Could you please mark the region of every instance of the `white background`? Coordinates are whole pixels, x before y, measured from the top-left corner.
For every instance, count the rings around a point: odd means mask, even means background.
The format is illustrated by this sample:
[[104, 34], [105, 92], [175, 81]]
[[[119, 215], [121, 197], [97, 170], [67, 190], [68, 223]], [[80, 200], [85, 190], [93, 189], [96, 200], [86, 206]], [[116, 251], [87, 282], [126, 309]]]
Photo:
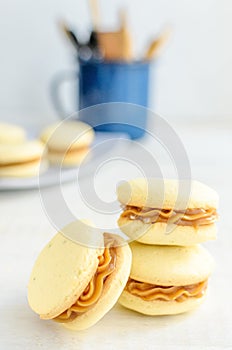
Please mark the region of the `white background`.
[[[156, 111], [162, 113], [172, 125], [176, 125], [176, 131], [185, 146], [192, 168], [192, 177], [204, 182], [216, 189], [220, 196], [218, 241], [205, 243], [216, 260], [215, 270], [210, 280], [210, 292], [206, 303], [194, 312], [178, 316], [150, 318], [116, 306], [95, 327], [83, 332], [67, 332], [59, 325], [52, 322], [41, 321], [29, 308], [27, 301], [27, 284], [32, 267], [40, 250], [56, 231], [43, 210], [38, 190], [0, 193], [0, 198], [0, 256], [1, 294], [0, 349], [8, 349], [111, 349], [194, 349], [232, 349], [231, 246], [232, 225], [231, 220], [232, 136], [231, 120], [232, 112], [231, 83], [232, 79], [232, 0], [142, 0], [101, 0], [102, 13], [104, 26], [109, 27], [110, 23], [116, 23], [116, 13], [120, 4], [127, 4], [137, 53], [141, 53], [146, 45], [146, 41], [166, 23], [172, 23], [175, 31], [172, 41], [154, 71], [155, 78], [151, 101]], [[58, 71], [74, 67], [72, 52], [57, 28], [56, 22], [61, 16], [80, 29], [83, 34], [90, 23], [86, 0], [41, 0], [37, 1], [21, 0], [0, 0], [0, 120], [4, 119], [44, 124], [57, 117], [49, 99], [49, 87], [51, 80]], [[89, 213], [75, 192], [77, 183], [64, 184], [63, 192], [65, 199], [79, 217], [88, 217]], [[128, 166], [121, 169], [105, 171], [100, 175], [97, 191], [105, 199], [114, 189], [112, 173], [129, 176]], [[156, 156], [159, 149], [143, 140], [143, 144]], [[98, 221], [99, 215], [93, 215], [92, 219]], [[48, 193], [57, 187], [47, 188]], [[160, 152], [160, 158], [165, 162]]]
[[[232, 79], [232, 47], [231, 43], [232, 21], [232, 2], [228, 0], [142, 0], [100, 0], [103, 29], [108, 29], [117, 24], [117, 11], [121, 4], [128, 8], [130, 26], [133, 32], [135, 51], [141, 55], [149, 41], [165, 24], [169, 23], [173, 25], [174, 33], [170, 44], [154, 69], [154, 78], [151, 96], [151, 105], [158, 112], [165, 116], [169, 121], [183, 120], [202, 120], [209, 121], [213, 119], [229, 121], [232, 115], [231, 83]], [[45, 122], [54, 119], [56, 115], [51, 103], [49, 95], [49, 88], [51, 80], [57, 72], [63, 69], [71, 69], [75, 66], [72, 51], [57, 27], [57, 19], [64, 18], [84, 35], [90, 24], [90, 19], [88, 9], [88, 0], [42, 0], [38, 1], [22, 0], [0, 0], [0, 119], [10, 119], [19, 120], [23, 117], [31, 121], [36, 119]]]

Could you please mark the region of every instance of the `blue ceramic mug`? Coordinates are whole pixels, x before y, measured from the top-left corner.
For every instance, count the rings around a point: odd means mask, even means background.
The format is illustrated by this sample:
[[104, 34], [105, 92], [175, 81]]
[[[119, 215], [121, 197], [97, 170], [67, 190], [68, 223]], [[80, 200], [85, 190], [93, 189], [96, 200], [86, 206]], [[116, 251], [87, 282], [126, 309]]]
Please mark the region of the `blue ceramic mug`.
[[[137, 114], [134, 109], [128, 108], [128, 104], [139, 105], [139, 106], [148, 107], [150, 63], [145, 61], [129, 62], [111, 62], [90, 60], [86, 61], [78, 60], [79, 70], [77, 78], [77, 109], [82, 110], [88, 107], [101, 104], [106, 104], [104, 108], [101, 108], [101, 115], [94, 114], [94, 108], [90, 108], [88, 113], [81, 113], [85, 116], [83, 120], [91, 125], [98, 131], [104, 131], [123, 132], [128, 133], [130, 137], [134, 139], [143, 136], [146, 129], [147, 117], [145, 108], [138, 108]], [[52, 87], [52, 95], [54, 104], [58, 113], [63, 117], [68, 115], [64, 113], [58, 93], [59, 82], [55, 81]], [[117, 110], [117, 104], [110, 104], [110, 102], [120, 102], [120, 110]], [[125, 110], [122, 109], [122, 103], [125, 103]]]

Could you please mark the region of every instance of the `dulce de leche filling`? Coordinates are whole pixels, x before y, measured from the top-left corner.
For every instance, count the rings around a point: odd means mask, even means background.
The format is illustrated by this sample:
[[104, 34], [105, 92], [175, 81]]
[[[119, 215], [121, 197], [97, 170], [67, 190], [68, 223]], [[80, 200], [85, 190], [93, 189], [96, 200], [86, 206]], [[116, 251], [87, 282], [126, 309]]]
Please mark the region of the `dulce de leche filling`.
[[4, 167], [19, 166], [30, 164], [37, 163], [41, 160], [41, 157], [35, 157], [35, 158], [22, 161], [14, 162], [8, 162], [2, 163], [0, 164], [0, 168], [2, 167], [6, 168]]
[[113, 240], [106, 242], [104, 251], [102, 255], [98, 257], [99, 263], [96, 271], [94, 275], [88, 284], [83, 292], [72, 306], [66, 310], [60, 315], [53, 319], [54, 321], [63, 323], [72, 321], [79, 315], [83, 314], [95, 305], [101, 296], [103, 291], [105, 281], [110, 274], [115, 270], [116, 260], [116, 253], [115, 248], [111, 247], [113, 246]]
[[68, 149], [64, 150], [52, 148], [53, 147], [48, 146], [48, 149], [50, 153], [60, 155], [66, 155], [82, 152], [86, 150], [86, 152], [89, 148], [88, 146], [74, 147], [69, 147]]
[[189, 298], [199, 298], [203, 296], [206, 290], [207, 286], [208, 280], [203, 281], [195, 284], [183, 286], [163, 286], [141, 282], [129, 278], [125, 290], [131, 294], [139, 297], [146, 301], [160, 300], [163, 301], [171, 301], [182, 302]]
[[125, 206], [121, 217], [125, 217], [131, 220], [139, 220], [145, 223], [151, 224], [157, 222], [169, 222], [170, 224], [174, 224], [182, 226], [192, 226], [197, 227], [199, 226], [212, 224], [217, 220], [218, 216], [217, 212], [215, 208], [205, 209], [201, 208], [181, 210], [167, 209], [154, 208], [129, 206]]

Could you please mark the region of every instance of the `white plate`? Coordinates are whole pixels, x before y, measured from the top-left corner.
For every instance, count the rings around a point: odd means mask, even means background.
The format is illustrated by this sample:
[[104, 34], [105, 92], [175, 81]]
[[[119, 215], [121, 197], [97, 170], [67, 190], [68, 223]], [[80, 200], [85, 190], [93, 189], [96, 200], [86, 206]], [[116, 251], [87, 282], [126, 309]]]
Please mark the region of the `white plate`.
[[[16, 190], [33, 189], [40, 187], [44, 187], [56, 185], [62, 183], [73, 181], [77, 178], [78, 167], [70, 168], [64, 168], [60, 169], [59, 167], [51, 166], [45, 173], [40, 175], [40, 177], [24, 178], [0, 178], [0, 191], [12, 190]], [[112, 146], [110, 149], [105, 141], [106, 141], [114, 138], [113, 147], [120, 147], [120, 139], [129, 139], [127, 134], [109, 132], [96, 132], [95, 140], [92, 147], [92, 151], [91, 158], [85, 163], [85, 167], [81, 175], [85, 175], [89, 172], [94, 168], [94, 166], [104, 152], [104, 157], [112, 151]], [[94, 146], [101, 145], [100, 149]]]

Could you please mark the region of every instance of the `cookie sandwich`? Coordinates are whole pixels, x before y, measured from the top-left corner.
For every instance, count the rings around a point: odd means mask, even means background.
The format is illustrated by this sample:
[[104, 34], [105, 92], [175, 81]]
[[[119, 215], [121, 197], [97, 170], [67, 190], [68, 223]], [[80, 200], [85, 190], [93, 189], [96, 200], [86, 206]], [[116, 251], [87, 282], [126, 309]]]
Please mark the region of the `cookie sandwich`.
[[84, 245], [78, 242], [80, 231], [86, 242], [92, 240], [95, 233], [94, 229], [77, 221], [66, 226], [62, 231], [57, 233], [51, 241], [47, 244], [38, 257], [33, 268], [30, 278], [28, 288], [28, 301], [31, 308], [35, 312], [44, 320], [51, 320], [60, 323], [67, 328], [74, 330], [80, 330], [88, 328], [93, 325], [103, 317], [116, 303], [126, 284], [129, 276], [131, 265], [131, 252], [129, 247], [119, 236], [108, 233], [98, 233], [95, 247]]
[[41, 141], [46, 145], [48, 153], [48, 160], [53, 164], [61, 165], [67, 167], [71, 167], [80, 164], [86, 156], [94, 139], [94, 132], [92, 128], [87, 124], [80, 121], [63, 121], [65, 122], [55, 123], [49, 126], [43, 130], [40, 136]]
[[29, 141], [19, 144], [8, 144], [0, 145], [0, 177], [30, 177], [35, 176], [42, 172], [46, 170], [48, 166], [47, 161], [43, 160], [44, 146], [41, 142], [37, 141]]
[[121, 230], [130, 238], [146, 244], [171, 245], [178, 245], [185, 246], [216, 239], [216, 228], [215, 223], [218, 218], [217, 210], [218, 206], [218, 194], [211, 188], [197, 181], [190, 181], [188, 190], [188, 183], [185, 181], [138, 178], [121, 184], [117, 188], [118, 199], [121, 204], [123, 211], [118, 220], [118, 224]]
[[130, 276], [123, 292], [119, 300], [120, 304], [129, 309], [148, 315], [167, 315], [183, 313], [192, 310], [203, 302], [206, 296], [208, 280], [212, 270], [213, 262], [211, 255], [205, 249], [199, 245], [185, 247], [181, 246], [173, 246], [147, 245], [134, 242], [130, 244], [133, 258]]

